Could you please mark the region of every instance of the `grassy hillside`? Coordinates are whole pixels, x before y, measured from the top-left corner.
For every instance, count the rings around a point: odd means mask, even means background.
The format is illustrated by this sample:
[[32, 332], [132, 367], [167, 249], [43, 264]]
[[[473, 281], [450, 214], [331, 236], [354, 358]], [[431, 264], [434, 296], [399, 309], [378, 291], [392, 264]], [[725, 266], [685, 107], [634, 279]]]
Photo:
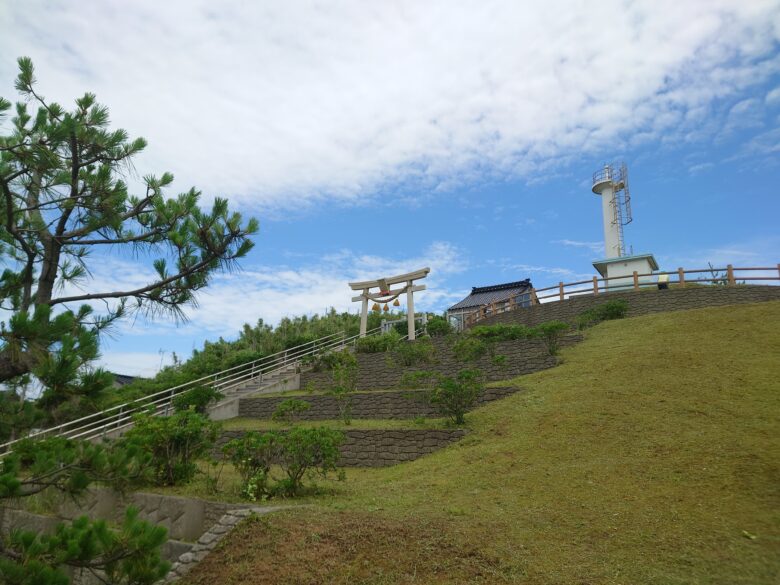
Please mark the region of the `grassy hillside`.
[[346, 482], [326, 484], [328, 494], [309, 501], [315, 506], [287, 511], [243, 524], [183, 582], [189, 585], [221, 583], [370, 583], [691, 584], [756, 584], [780, 582], [780, 302], [663, 314], [605, 323], [589, 331], [585, 342], [564, 351], [562, 366], [513, 381], [528, 390], [479, 409], [467, 417], [472, 434], [457, 445], [412, 463], [379, 470], [347, 470]]

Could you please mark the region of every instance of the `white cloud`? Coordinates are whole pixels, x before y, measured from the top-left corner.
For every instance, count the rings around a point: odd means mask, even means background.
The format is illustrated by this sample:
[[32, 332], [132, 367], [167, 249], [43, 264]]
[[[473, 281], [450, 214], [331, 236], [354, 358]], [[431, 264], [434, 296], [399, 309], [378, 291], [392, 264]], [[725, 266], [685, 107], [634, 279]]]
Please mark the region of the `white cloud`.
[[[183, 189], [194, 183], [211, 195], [223, 193], [252, 206], [296, 207], [325, 196], [361, 202], [366, 194], [388, 184], [408, 183], [426, 192], [490, 177], [521, 176], [531, 180], [544, 168], [602, 148], [652, 139], [700, 139], [716, 100], [740, 100], [744, 89], [779, 71], [780, 5], [777, 0], [712, 0], [681, 3], [675, 0], [502, 2], [337, 2], [324, 5], [304, 1], [278, 3], [87, 0], [77, 2], [32, 0], [7, 4], [0, 13], [0, 94], [12, 98], [13, 56], [27, 53], [37, 63], [41, 92], [64, 103], [88, 89], [110, 106], [115, 123], [150, 139], [150, 148], [136, 165], [144, 171], [174, 170]], [[729, 123], [739, 123], [738, 107]]]
[[746, 267], [767, 268], [768, 272], [739, 273], [737, 277], [746, 278], [747, 274], [779, 276], [776, 269], [777, 261], [777, 252], [780, 248], [780, 236], [758, 237], [747, 241], [735, 242], [729, 242], [718, 246], [685, 251], [678, 254], [667, 254], [658, 257], [663, 269], [669, 270], [679, 266], [687, 270], [706, 269], [709, 263], [718, 268], [724, 268], [729, 264], [739, 267]]
[[167, 352], [140, 352], [110, 351], [104, 352], [101, 358], [98, 360], [101, 366], [114, 373], [134, 376], [147, 377], [153, 377], [159, 370], [163, 366], [171, 364], [172, 355]]
[[764, 100], [766, 104], [772, 106], [780, 104], [780, 87], [776, 87], [767, 93]]
[[693, 175], [699, 174], [703, 172], [707, 171], [715, 167], [715, 164], [710, 162], [703, 162], [705, 163], [700, 163], [692, 165], [688, 168], [689, 173]]
[[359, 304], [351, 302], [352, 292], [348, 286], [348, 281], [358, 281], [407, 272], [428, 266], [432, 269], [429, 277], [422, 281], [429, 289], [415, 295], [415, 309], [420, 310], [439, 311], [455, 296], [444, 288], [443, 278], [466, 269], [466, 264], [457, 248], [447, 243], [437, 242], [428, 247], [420, 256], [402, 259], [356, 254], [347, 250], [326, 256], [318, 263], [301, 268], [251, 267], [240, 273], [220, 276], [199, 296], [199, 308], [188, 312], [192, 322], [198, 329], [225, 335], [235, 335], [245, 322], [253, 323], [260, 317], [267, 323], [276, 323], [283, 317], [323, 312], [331, 307], [341, 310], [357, 311]]
[[582, 249], [586, 249], [595, 254], [599, 254], [604, 252], [604, 246], [603, 242], [581, 241], [565, 239], [551, 241], [551, 243]]
[[[340, 311], [358, 309], [358, 304], [351, 302], [352, 293], [347, 282], [371, 279], [412, 271], [427, 266], [431, 268], [431, 274], [421, 282], [429, 288], [415, 295], [416, 310], [441, 311], [459, 294], [447, 290], [443, 282], [448, 276], [464, 271], [468, 266], [459, 249], [447, 242], [434, 242], [419, 255], [407, 258], [391, 258], [357, 253], [347, 250], [325, 255], [310, 264], [299, 267], [279, 266], [247, 266], [239, 272], [216, 275], [210, 285], [198, 294], [198, 306], [184, 309], [189, 321], [180, 325], [158, 318], [152, 324], [142, 318], [120, 322], [120, 335], [143, 336], [166, 335], [174, 331], [183, 337], [204, 335], [234, 337], [245, 323], [253, 324], [259, 319], [274, 325], [283, 317], [319, 313], [333, 307]], [[128, 275], [130, 265], [119, 260], [109, 259], [96, 265], [93, 290], [104, 290], [110, 284], [119, 287], [127, 286], [122, 275]], [[115, 277], [112, 283], [107, 282], [113, 273]]]

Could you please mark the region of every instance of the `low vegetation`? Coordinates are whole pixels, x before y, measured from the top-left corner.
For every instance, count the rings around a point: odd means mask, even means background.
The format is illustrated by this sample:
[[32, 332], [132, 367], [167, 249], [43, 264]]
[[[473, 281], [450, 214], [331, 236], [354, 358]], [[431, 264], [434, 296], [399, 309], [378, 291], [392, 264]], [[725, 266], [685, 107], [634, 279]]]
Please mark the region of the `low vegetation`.
[[444, 337], [453, 333], [454, 333], [454, 328], [445, 317], [434, 316], [427, 321], [426, 328], [426, 333], [432, 337]]
[[404, 374], [401, 380], [401, 386], [408, 388], [423, 388], [428, 390], [423, 393], [425, 400], [438, 409], [439, 413], [450, 420], [455, 425], [465, 425], [465, 414], [474, 407], [485, 386], [484, 377], [480, 370], [470, 369], [462, 369], [452, 376], [447, 376], [438, 372], [421, 370]]
[[[100, 575], [104, 582], [126, 585], [152, 585], [168, 572], [170, 564], [161, 558], [161, 547], [167, 538], [167, 529], [139, 519], [137, 509], [130, 507], [125, 510], [123, 521], [116, 527], [102, 520], [91, 520], [84, 516], [59, 524], [51, 534], [22, 529], [3, 535], [0, 550], [0, 576], [5, 585], [63, 585], [70, 582], [69, 573], [80, 570]], [[150, 455], [136, 443], [103, 445], [57, 438], [31, 441], [25, 440], [18, 444], [17, 449], [0, 460], [0, 513], [12, 500], [16, 505], [45, 493], [59, 499], [79, 499], [92, 485], [108, 485], [120, 491], [133, 486], [146, 479]]]
[[488, 354], [496, 365], [500, 365], [506, 362], [506, 358], [496, 354], [496, 345], [500, 342], [528, 339], [541, 339], [545, 344], [550, 355], [557, 355], [561, 340], [572, 328], [566, 323], [559, 321], [549, 321], [533, 327], [515, 324], [504, 324], [484, 325], [472, 327], [462, 334], [455, 337], [452, 346], [452, 350], [457, 360], [464, 362], [475, 362], [484, 356]]
[[[305, 476], [316, 474], [324, 478], [331, 472], [335, 471], [339, 455], [339, 445], [344, 441], [344, 435], [339, 431], [321, 426], [317, 427], [294, 426], [283, 432], [274, 431], [262, 433], [248, 432], [243, 437], [231, 440], [223, 447], [223, 453], [240, 474], [243, 481], [242, 494], [252, 501], [256, 501], [277, 496], [293, 497], [299, 495]], [[274, 464], [282, 471], [278, 477], [274, 477], [271, 471]]]
[[580, 330], [590, 327], [606, 320], [622, 319], [626, 316], [628, 309], [628, 301], [621, 299], [606, 302], [593, 307], [578, 315], [577, 320], [577, 325]]
[[[443, 418], [427, 418], [422, 417], [413, 419], [351, 419], [350, 424], [346, 426], [341, 419], [332, 420], [298, 421], [294, 425], [309, 427], [324, 426], [338, 430], [375, 430], [382, 429], [386, 430], [403, 429], [441, 429], [450, 427], [450, 422]], [[234, 418], [223, 422], [223, 429], [227, 431], [254, 430], [260, 431], [271, 430], [283, 430], [290, 427], [290, 423], [252, 418]]]
[[378, 335], [372, 335], [358, 339], [355, 345], [355, 351], [358, 353], [380, 353], [392, 350], [396, 347], [401, 340], [402, 336], [393, 329], [390, 332]]
[[455, 425], [465, 425], [465, 415], [476, 403], [484, 388], [484, 379], [480, 370], [462, 370], [453, 376], [439, 376], [430, 393], [430, 403], [437, 407], [441, 414], [450, 418]]
[[404, 341], [399, 343], [393, 348], [390, 359], [395, 365], [406, 367], [432, 363], [435, 359], [436, 350], [430, 338], [424, 337], [413, 341]]
[[586, 341], [563, 349], [563, 364], [514, 381], [525, 390], [469, 414], [470, 434], [454, 446], [413, 462], [384, 469], [348, 469], [345, 483], [323, 482], [314, 502], [318, 507], [281, 512], [240, 526], [217, 552], [209, 556], [184, 579], [183, 585], [214, 583], [431, 583], [624, 584], [628, 583], [769, 585], [777, 582], [780, 527], [777, 503], [780, 396], [777, 392], [780, 302], [670, 313], [606, 322], [585, 331]]
[[570, 326], [566, 323], [559, 321], [550, 321], [538, 325], [535, 329], [539, 337], [543, 340], [550, 355], [557, 355], [559, 350], [562, 337], [570, 330]]
[[151, 455], [150, 463], [154, 470], [153, 482], [157, 485], [179, 485], [191, 481], [198, 470], [197, 461], [207, 456], [216, 441], [220, 427], [219, 423], [213, 421], [191, 409], [186, 409], [165, 417], [143, 413], [134, 416], [134, 424], [121, 441], [126, 444], [138, 445]]
[[272, 416], [272, 420], [288, 424], [292, 424], [296, 422], [301, 414], [310, 409], [311, 405], [309, 402], [300, 399], [290, 398], [291, 399], [286, 399], [279, 403]]
[[180, 394], [173, 399], [173, 406], [177, 411], [188, 410], [192, 410], [200, 414], [205, 414], [209, 406], [225, 397], [222, 393], [210, 386], [197, 386]]
[[349, 425], [351, 420], [352, 400], [352, 395], [355, 391], [357, 386], [358, 364], [357, 360], [351, 352], [344, 350], [341, 354], [340, 358], [334, 365], [331, 371], [332, 383], [327, 393], [335, 398], [337, 403], [340, 417], [345, 424]]

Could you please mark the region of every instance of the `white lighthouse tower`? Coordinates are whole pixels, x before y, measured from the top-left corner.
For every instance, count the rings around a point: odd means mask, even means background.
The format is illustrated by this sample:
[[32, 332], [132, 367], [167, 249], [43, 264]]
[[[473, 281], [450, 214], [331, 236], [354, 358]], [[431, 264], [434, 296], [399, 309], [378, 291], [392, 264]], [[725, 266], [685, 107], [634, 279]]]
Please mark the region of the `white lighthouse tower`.
[[[592, 191], [601, 197], [605, 253], [606, 258], [593, 263], [594, 267], [603, 277], [612, 279], [618, 277], [618, 280], [608, 280], [607, 289], [633, 287], [633, 274], [648, 275], [659, 268], [653, 254], [626, 255], [623, 227], [633, 220], [630, 203], [631, 199], [628, 183], [628, 173], [625, 163], [618, 164], [607, 164], [593, 175]], [[640, 276], [640, 282], [651, 282], [650, 276]]]

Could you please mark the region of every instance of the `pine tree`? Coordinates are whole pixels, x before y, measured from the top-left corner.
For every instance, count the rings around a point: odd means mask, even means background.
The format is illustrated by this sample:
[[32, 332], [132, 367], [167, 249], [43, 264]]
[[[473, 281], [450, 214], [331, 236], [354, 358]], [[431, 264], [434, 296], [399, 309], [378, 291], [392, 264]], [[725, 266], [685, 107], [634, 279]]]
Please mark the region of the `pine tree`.
[[[0, 329], [0, 383], [27, 374], [51, 377], [55, 361], [63, 371], [95, 358], [96, 336], [114, 321], [134, 310], [153, 315], [164, 311], [181, 317], [183, 307], [196, 301], [196, 295], [217, 271], [228, 270], [253, 247], [249, 236], [257, 231], [257, 221], [229, 211], [226, 199], [216, 198], [210, 212], [198, 207], [200, 192], [193, 188], [172, 198], [165, 193], [174, 180], [171, 174], [144, 177], [140, 194], [132, 194], [122, 175], [147, 144], [143, 138], [130, 139], [126, 130], [109, 130], [109, 112], [90, 92], [75, 101], [75, 108], [69, 111], [37, 93], [33, 65], [28, 57], [18, 59], [19, 73], [15, 86], [24, 100], [16, 103], [10, 134], [0, 136], [0, 254], [5, 268], [0, 276], [0, 307], [13, 315]], [[91, 254], [111, 248], [150, 253], [156, 276], [146, 284], [122, 290], [95, 290], [74, 294], [63, 292], [62, 284], [89, 281]], [[89, 307], [78, 304], [104, 301], [108, 307], [107, 314], [96, 316]], [[5, 116], [12, 104], [0, 97], [0, 118]], [[60, 396], [54, 402], [68, 402]]]
[[[126, 510], [124, 519], [118, 527], [111, 527], [107, 522], [83, 517], [58, 525], [54, 532], [42, 534], [24, 530], [15, 531], [0, 539], [0, 582], [9, 585], [65, 585], [70, 582], [69, 573], [75, 570], [92, 574], [101, 582], [117, 585], [151, 585], [166, 575], [170, 564], [160, 558], [160, 548], [167, 538], [167, 530], [139, 519], [137, 510], [131, 507]], [[96, 481], [121, 490], [143, 477], [148, 470], [149, 458], [141, 446], [130, 443], [116, 444], [108, 446], [58, 438], [34, 441], [27, 439], [16, 446], [14, 452], [0, 460], [0, 515], [5, 511], [4, 501], [17, 500], [38, 494], [46, 490], [54, 490], [73, 498], [80, 496]]]

